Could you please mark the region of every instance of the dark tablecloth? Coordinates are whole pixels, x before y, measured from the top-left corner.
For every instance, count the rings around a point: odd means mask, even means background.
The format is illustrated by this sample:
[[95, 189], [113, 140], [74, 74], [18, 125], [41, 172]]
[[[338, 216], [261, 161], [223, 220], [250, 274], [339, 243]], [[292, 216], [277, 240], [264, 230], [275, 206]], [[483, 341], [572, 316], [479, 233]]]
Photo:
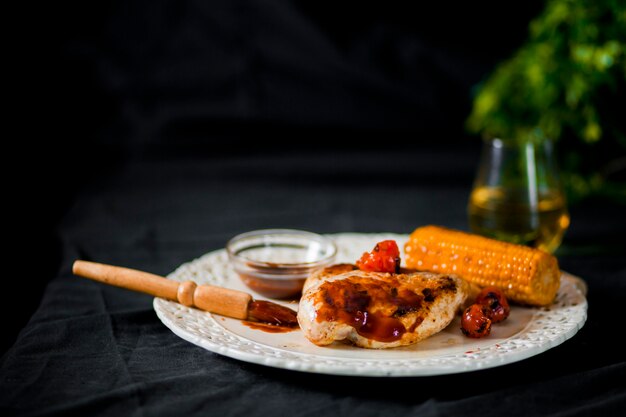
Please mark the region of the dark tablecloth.
[[191, 415], [316, 415], [526, 416], [623, 415], [626, 411], [626, 366], [622, 336], [622, 310], [626, 297], [626, 227], [623, 208], [606, 201], [588, 201], [572, 207], [572, 225], [558, 254], [563, 269], [584, 279], [588, 285], [589, 316], [585, 325], [572, 339], [539, 355], [509, 365], [462, 374], [415, 378], [379, 378], [320, 375], [270, 368], [223, 357], [180, 339], [161, 323], [153, 310], [151, 297], [77, 278], [70, 273], [71, 263], [78, 258], [141, 269], [165, 275], [183, 263], [220, 248], [237, 233], [260, 228], [283, 227], [304, 229], [322, 233], [351, 232], [408, 232], [420, 225], [434, 223], [467, 230], [465, 207], [476, 163], [475, 147], [470, 146], [453, 151], [443, 148], [389, 152], [286, 152], [258, 157], [251, 155], [137, 157], [104, 171], [104, 175], [87, 178], [55, 228], [61, 246], [59, 270], [48, 284], [36, 312], [4, 354], [0, 363], [0, 415], [156, 416]]

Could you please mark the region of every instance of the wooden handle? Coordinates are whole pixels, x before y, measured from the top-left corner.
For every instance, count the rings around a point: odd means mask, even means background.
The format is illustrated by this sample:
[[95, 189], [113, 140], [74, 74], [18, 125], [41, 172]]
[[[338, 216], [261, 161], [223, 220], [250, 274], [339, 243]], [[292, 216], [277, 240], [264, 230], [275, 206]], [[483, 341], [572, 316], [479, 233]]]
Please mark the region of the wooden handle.
[[208, 285], [198, 285], [192, 281], [178, 282], [150, 273], [132, 269], [86, 261], [78, 260], [73, 263], [73, 274], [111, 285], [132, 290], [175, 301], [187, 306], [194, 307], [207, 311], [239, 319], [248, 319], [248, 307], [252, 299], [251, 295], [240, 291]]

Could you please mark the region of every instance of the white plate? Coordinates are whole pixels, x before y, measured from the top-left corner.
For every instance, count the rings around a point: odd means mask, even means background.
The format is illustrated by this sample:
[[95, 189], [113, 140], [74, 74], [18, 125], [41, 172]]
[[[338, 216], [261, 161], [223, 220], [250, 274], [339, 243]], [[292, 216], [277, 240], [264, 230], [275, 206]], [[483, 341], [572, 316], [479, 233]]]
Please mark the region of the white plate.
[[[458, 317], [443, 331], [415, 345], [385, 350], [369, 350], [338, 343], [325, 347], [318, 347], [307, 340], [300, 331], [273, 334], [249, 328], [237, 320], [215, 315], [158, 298], [154, 300], [154, 308], [161, 321], [178, 336], [210, 351], [243, 361], [285, 369], [326, 374], [371, 376], [422, 376], [458, 373], [493, 367], [515, 362], [536, 355], [560, 344], [574, 335], [584, 324], [588, 310], [583, 280], [564, 272], [556, 301], [550, 308], [534, 308], [512, 307], [509, 319], [493, 326], [491, 335], [482, 339], [472, 339], [462, 336]], [[181, 266], [167, 277], [179, 281], [192, 280], [200, 284], [211, 284], [251, 292], [256, 299], [264, 299], [244, 286], [229, 264], [225, 250], [217, 250]], [[354, 262], [363, 252], [371, 249], [381, 239], [395, 239], [401, 248], [409, 236], [390, 234], [331, 234], [338, 247], [337, 262]], [[297, 310], [297, 304], [281, 303]]]

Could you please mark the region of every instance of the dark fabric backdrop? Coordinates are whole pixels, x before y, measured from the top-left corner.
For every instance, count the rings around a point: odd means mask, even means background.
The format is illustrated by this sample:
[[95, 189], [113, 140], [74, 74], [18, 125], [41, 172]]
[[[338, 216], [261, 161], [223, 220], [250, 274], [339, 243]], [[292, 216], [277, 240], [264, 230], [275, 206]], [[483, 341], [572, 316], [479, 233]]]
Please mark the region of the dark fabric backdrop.
[[[4, 325], [0, 381], [0, 410], [3, 415], [116, 415], [230, 414], [336, 412], [346, 415], [383, 415], [387, 412], [435, 415], [455, 413], [490, 415], [480, 404], [494, 404], [493, 413], [570, 415], [579, 410], [623, 410], [624, 355], [612, 344], [603, 353], [596, 344], [610, 329], [603, 319], [590, 320], [577, 340], [534, 360], [474, 376], [386, 382], [388, 390], [378, 390], [367, 380], [303, 375], [249, 365], [211, 354], [177, 338], [156, 319], [148, 297], [76, 280], [68, 269], [75, 258], [92, 259], [167, 274], [183, 262], [220, 247], [237, 232], [271, 226], [295, 227], [322, 232], [408, 232], [418, 224], [435, 223], [466, 229], [465, 206], [476, 165], [479, 140], [464, 133], [463, 124], [470, 108], [472, 89], [523, 42], [529, 19], [539, 12], [544, 2], [459, 4], [441, 3], [404, 5], [270, 1], [157, 1], [71, 1], [24, 7], [23, 45], [14, 59], [21, 114], [13, 151], [4, 158], [19, 167], [8, 175], [11, 255], [6, 294], [20, 295], [20, 304], [2, 303]], [[595, 291], [595, 317], [606, 317], [624, 300], [624, 209], [603, 201], [591, 201], [572, 208], [574, 221], [560, 257], [566, 270], [586, 276]], [[604, 380], [621, 376], [620, 387]]]
[[[541, 9], [541, 1], [529, 2], [511, 7], [494, 1], [473, 5], [423, 4], [410, 7], [371, 5], [351, 2], [329, 6], [311, 2], [249, 1], [212, 2], [190, 1], [115, 1], [111, 2], [72, 2], [51, 6], [46, 26], [50, 31], [37, 40], [52, 48], [39, 78], [53, 94], [45, 98], [48, 112], [78, 146], [86, 146], [85, 139], [95, 139], [100, 146], [141, 150], [184, 145], [204, 145], [214, 131], [253, 128], [261, 126], [377, 129], [427, 134], [450, 140], [463, 134], [463, 120], [468, 114], [472, 88], [502, 59], [510, 55], [526, 36], [529, 19]], [[276, 138], [269, 137], [254, 150], [274, 149]], [[413, 135], [401, 143], [428, 142], [437, 139]], [[298, 149], [302, 142], [289, 137], [288, 146]], [[319, 139], [320, 143], [336, 145], [336, 140]]]

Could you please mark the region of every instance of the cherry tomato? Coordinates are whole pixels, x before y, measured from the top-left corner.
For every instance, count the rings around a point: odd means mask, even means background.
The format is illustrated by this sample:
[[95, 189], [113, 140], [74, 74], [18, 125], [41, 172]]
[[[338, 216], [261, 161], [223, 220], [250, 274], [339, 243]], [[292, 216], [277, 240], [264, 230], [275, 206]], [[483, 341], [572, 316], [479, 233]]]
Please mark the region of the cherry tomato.
[[476, 303], [488, 307], [490, 311], [490, 317], [493, 323], [497, 323], [506, 319], [510, 313], [510, 307], [506, 298], [503, 293], [499, 288], [491, 286], [483, 288], [476, 298]]
[[465, 310], [462, 316], [461, 325], [461, 330], [466, 337], [479, 338], [487, 336], [490, 334], [492, 321], [489, 317], [490, 311], [485, 305], [473, 304]]
[[397, 243], [393, 240], [386, 240], [378, 243], [371, 252], [365, 252], [362, 256], [356, 263], [357, 267], [361, 270], [366, 271], [398, 273], [400, 268], [400, 253]]

